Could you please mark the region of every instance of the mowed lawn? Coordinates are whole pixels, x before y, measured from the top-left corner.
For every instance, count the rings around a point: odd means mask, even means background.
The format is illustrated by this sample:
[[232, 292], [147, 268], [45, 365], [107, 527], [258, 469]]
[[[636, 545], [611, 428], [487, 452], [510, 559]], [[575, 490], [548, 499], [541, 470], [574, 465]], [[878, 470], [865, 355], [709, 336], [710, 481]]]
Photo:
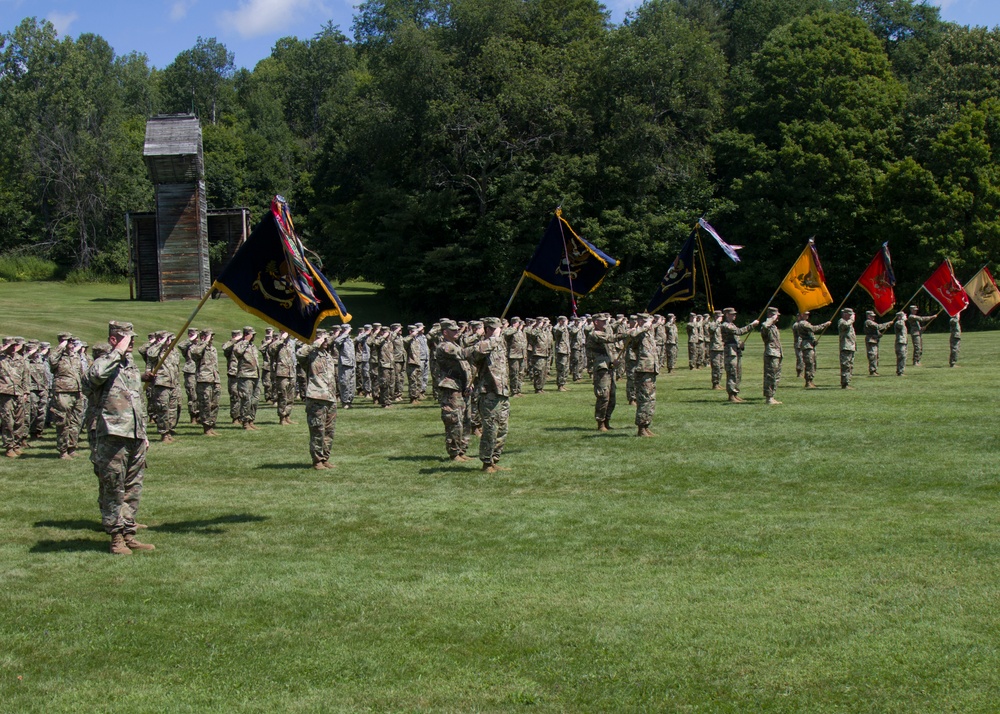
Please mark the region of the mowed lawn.
[[[1000, 701], [1000, 487], [997, 440], [1000, 333], [968, 333], [959, 369], [947, 368], [947, 335], [927, 335], [924, 365], [893, 377], [891, 338], [884, 340], [882, 378], [869, 378], [860, 353], [852, 392], [839, 389], [835, 337], [820, 341], [818, 390], [804, 391], [789, 354], [776, 408], [762, 404], [760, 338], [752, 334], [745, 359], [744, 405], [725, 404], [723, 392], [711, 392], [707, 370], [660, 375], [653, 439], [637, 439], [621, 382], [613, 433], [595, 432], [589, 383], [513, 400], [504, 472], [487, 478], [476, 467], [446, 461], [438, 409], [433, 403], [340, 411], [331, 472], [310, 470], [303, 407], [295, 407], [295, 425], [279, 427], [273, 408], [262, 409], [258, 433], [225, 426], [219, 439], [204, 439], [185, 416], [175, 445], [152, 444], [140, 516], [157, 551], [112, 558], [98, 520], [96, 479], [87, 460], [58, 461], [51, 433], [20, 459], [0, 462], [0, 712], [639, 712], [996, 712]], [[111, 319], [131, 319], [140, 333], [181, 326], [193, 303], [128, 303], [126, 287], [0, 284], [0, 332], [50, 339], [65, 327], [94, 342]], [[223, 299], [211, 302], [196, 322], [222, 331], [256, 321]], [[344, 289], [344, 300], [360, 320], [392, 321], [371, 287]]]

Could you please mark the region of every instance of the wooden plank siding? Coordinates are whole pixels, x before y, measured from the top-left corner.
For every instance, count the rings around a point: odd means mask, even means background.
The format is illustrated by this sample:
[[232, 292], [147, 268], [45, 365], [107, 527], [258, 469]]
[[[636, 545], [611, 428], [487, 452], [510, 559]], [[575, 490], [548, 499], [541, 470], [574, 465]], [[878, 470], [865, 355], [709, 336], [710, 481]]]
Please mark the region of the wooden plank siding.
[[207, 214], [204, 180], [191, 184], [157, 184], [156, 189], [156, 204], [161, 300], [193, 298], [200, 299], [210, 286], [208, 265]]

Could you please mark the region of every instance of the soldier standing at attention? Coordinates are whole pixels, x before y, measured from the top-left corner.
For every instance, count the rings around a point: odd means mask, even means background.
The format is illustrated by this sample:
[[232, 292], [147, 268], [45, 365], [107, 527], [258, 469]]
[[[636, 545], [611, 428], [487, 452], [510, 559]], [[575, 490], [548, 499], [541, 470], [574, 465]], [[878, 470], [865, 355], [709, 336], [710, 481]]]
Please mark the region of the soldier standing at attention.
[[905, 368], [908, 346], [907, 320], [904, 311], [898, 311], [893, 324], [895, 338], [894, 343], [896, 358], [896, 376], [903, 376]]
[[53, 385], [54, 397], [52, 407], [52, 420], [56, 428], [57, 446], [61, 459], [69, 459], [75, 457], [82, 420], [83, 407], [81, 386], [82, 372], [82, 365], [79, 353], [76, 348], [77, 342], [70, 333], [59, 333], [59, 344], [50, 352], [49, 360], [53, 375]]
[[870, 310], [866, 312], [865, 330], [865, 340], [866, 350], [869, 368], [869, 376], [878, 376], [879, 344], [882, 334], [893, 324], [892, 321], [884, 323], [878, 323], [875, 318], [876, 316], [874, 311]]
[[546, 318], [538, 317], [535, 326], [531, 331], [534, 336], [534, 346], [531, 369], [532, 373], [534, 390], [536, 394], [543, 392], [547, 379], [553, 341], [551, 333], [548, 328]]
[[676, 367], [678, 355], [678, 330], [676, 322], [676, 316], [672, 313], [667, 313], [665, 325], [666, 333], [665, 341], [666, 363], [667, 372], [671, 374]]
[[475, 392], [478, 396], [478, 409], [482, 424], [479, 455], [484, 473], [495, 473], [502, 470], [498, 463], [503, 451], [508, 431], [510, 406], [510, 391], [506, 344], [502, 334], [502, 324], [499, 318], [489, 317], [483, 320], [483, 338], [472, 347], [470, 358], [473, 365], [477, 370]]
[[468, 400], [472, 387], [472, 378], [470, 366], [467, 359], [467, 350], [458, 344], [459, 325], [451, 319], [442, 319], [440, 323], [441, 331], [441, 339], [435, 348], [435, 358], [438, 374], [439, 403], [441, 407], [441, 418], [445, 428], [445, 445], [449, 458], [454, 461], [461, 462], [472, 460], [464, 455], [468, 447], [468, 438], [471, 431], [471, 418]]
[[960, 318], [961, 312], [950, 318], [949, 326], [950, 328], [950, 337], [949, 344], [950, 348], [949, 359], [949, 366], [953, 368], [957, 366], [961, 341], [961, 331]]
[[580, 381], [586, 366], [586, 338], [587, 334], [585, 329], [586, 323], [586, 319], [579, 317], [574, 317], [571, 322], [569, 327], [570, 335], [571, 353], [570, 358], [570, 369], [572, 380], [575, 382]]
[[18, 431], [17, 411], [27, 395], [25, 374], [21, 368], [21, 363], [17, 356], [19, 345], [16, 337], [5, 337], [0, 348], [0, 436], [1, 434], [7, 458], [16, 458], [22, 454]]
[[372, 348], [373, 358], [377, 360], [378, 368], [378, 380], [376, 390], [377, 401], [382, 408], [388, 408], [392, 405], [395, 382], [394, 371], [394, 354], [392, 338], [388, 327], [381, 327], [373, 337], [370, 342]]
[[724, 320], [721, 327], [725, 349], [725, 363], [727, 378], [726, 388], [729, 402], [738, 403], [745, 402], [739, 395], [742, 376], [742, 359], [743, 345], [740, 340], [741, 336], [748, 333], [759, 324], [758, 319], [741, 328], [735, 324], [736, 309], [728, 307], [723, 310]]
[[698, 364], [698, 351], [696, 333], [697, 329], [696, 318], [696, 313], [689, 313], [689, 319], [686, 325], [686, 331], [688, 347], [689, 366], [689, 370], [693, 370], [697, 368]]
[[587, 335], [587, 349], [593, 359], [593, 382], [595, 398], [595, 416], [598, 431], [605, 432], [611, 429], [610, 420], [616, 405], [616, 388], [615, 361], [619, 358], [616, 344], [626, 339], [626, 335], [617, 335], [608, 327], [609, 313], [598, 313], [593, 316], [594, 327]]
[[290, 417], [296, 394], [296, 376], [297, 360], [294, 347], [287, 332], [283, 331], [272, 338], [272, 344], [271, 351], [274, 356], [272, 367], [272, 392], [277, 404], [277, 414], [279, 418], [279, 425], [289, 425], [293, 423]]
[[557, 391], [567, 391], [566, 384], [569, 378], [570, 372], [571, 342], [567, 316], [559, 316], [552, 330], [553, 346], [555, 357]]
[[154, 546], [136, 541], [136, 519], [139, 508], [148, 443], [146, 436], [147, 415], [142, 401], [140, 373], [131, 355], [135, 333], [131, 323], [111, 321], [109, 325], [109, 343], [113, 349], [93, 361], [87, 375], [90, 387], [96, 395], [95, 402], [101, 406], [95, 410], [96, 423], [93, 459], [99, 482], [99, 504], [103, 527], [111, 537], [110, 553], [118, 555], [129, 555], [136, 550], [155, 550]]
[[390, 339], [392, 344], [393, 354], [393, 371], [394, 379], [392, 389], [392, 401], [397, 402], [402, 401], [406, 369], [407, 356], [402, 334], [402, 325], [399, 323], [394, 323], [391, 327]]
[[189, 355], [189, 351], [193, 343], [198, 339], [199, 331], [195, 328], [188, 328], [187, 337], [179, 342], [176, 347], [184, 361], [182, 369], [184, 384], [187, 400], [190, 423], [197, 423], [199, 415], [198, 407], [199, 401], [197, 394], [197, 368], [194, 361]]
[[[624, 362], [625, 366], [626, 390], [627, 403], [631, 406], [637, 405], [635, 374], [636, 367], [638, 362], [638, 352], [641, 341], [630, 340], [622, 351], [622, 355], [618, 362]], [[635, 329], [638, 325], [638, 316], [633, 314], [629, 316], [627, 326], [628, 330]]]
[[712, 317], [707, 323], [706, 327], [710, 357], [712, 390], [722, 390], [722, 377], [724, 373], [724, 360], [725, 346], [721, 330], [723, 315], [722, 310], [715, 310]]
[[838, 326], [840, 357], [840, 373], [842, 389], [854, 389], [849, 385], [853, 374], [853, 365], [856, 352], [856, 332], [854, 327], [855, 319], [854, 311], [850, 308], [844, 308], [841, 312], [841, 317], [838, 321]]
[[418, 328], [412, 324], [407, 326], [407, 335], [403, 340], [406, 359], [406, 372], [409, 403], [416, 404], [420, 402], [423, 396], [421, 388], [423, 377], [423, 365], [420, 352], [420, 345], [417, 339]]
[[512, 398], [521, 396], [522, 391], [524, 367], [527, 354], [527, 339], [524, 332], [524, 324], [521, 318], [516, 316], [510, 319], [510, 324], [504, 331], [508, 346], [508, 364]]
[[304, 345], [299, 348], [297, 355], [299, 362], [306, 368], [307, 376], [305, 407], [310, 436], [309, 448], [314, 470], [319, 470], [335, 468], [329, 462], [335, 430], [337, 411], [336, 383], [337, 379], [337, 360], [334, 354], [330, 351], [333, 346], [333, 337], [318, 329], [316, 338], [312, 345]]
[[800, 343], [803, 359], [803, 374], [805, 381], [805, 388], [816, 388], [814, 380], [817, 367], [816, 358], [817, 330], [824, 330], [831, 325], [832, 320], [815, 326], [809, 322], [810, 311], [801, 312], [801, 318], [798, 323], [800, 338]]
[[634, 373], [634, 379], [636, 394], [636, 410], [635, 423], [637, 427], [637, 436], [646, 437], [654, 436], [650, 429], [655, 412], [656, 398], [656, 377], [659, 371], [658, 356], [651, 314], [641, 312], [637, 317], [637, 325], [626, 333], [631, 340], [637, 356]]
[[371, 354], [369, 340], [372, 329], [372, 324], [364, 324], [355, 339], [355, 350], [356, 370], [358, 386], [358, 395], [363, 396], [371, 396], [372, 390], [372, 384], [370, 364]]
[[356, 368], [357, 362], [356, 357], [355, 344], [351, 335], [352, 326], [345, 324], [340, 327], [340, 332], [335, 341], [338, 358], [338, 389], [341, 407], [345, 409], [350, 409], [355, 397], [356, 385]]
[[234, 348], [243, 338], [243, 332], [239, 329], [231, 330], [231, 338], [223, 346], [223, 354], [226, 359], [227, 383], [227, 391], [230, 403], [230, 419], [234, 425], [239, 423], [239, 403], [237, 371], [238, 367]]
[[422, 399], [426, 392], [430, 377], [430, 356], [428, 339], [425, 330], [425, 325], [421, 322], [417, 322], [413, 324], [417, 329], [415, 339], [418, 344], [418, 351], [420, 356], [421, 366], [421, 381], [419, 390]]
[[246, 326], [243, 330], [241, 340], [234, 345], [233, 352], [236, 363], [238, 410], [237, 411], [239, 420], [245, 430], [258, 430], [255, 423], [260, 391], [260, 356], [257, 348], [253, 343], [256, 333], [252, 326]]
[[781, 364], [783, 356], [779, 330], [777, 322], [780, 315], [778, 308], [768, 306], [766, 318], [761, 327], [761, 335], [765, 346], [764, 355], [764, 370], [763, 393], [767, 405], [778, 405], [782, 403], [775, 398], [776, 389], [781, 377]]
[[203, 435], [211, 437], [219, 436], [214, 427], [217, 422], [221, 385], [221, 381], [218, 366], [218, 352], [213, 343], [215, 333], [211, 330], [203, 330], [194, 338], [188, 352], [196, 366], [196, 378], [198, 406], [198, 411], [201, 417], [200, 422], [203, 428]]
[[913, 354], [912, 366], [920, 366], [922, 357], [922, 339], [923, 325], [933, 320], [937, 316], [918, 316], [918, 308], [915, 304], [909, 307], [909, 316], [907, 319], [907, 328], [912, 338]]

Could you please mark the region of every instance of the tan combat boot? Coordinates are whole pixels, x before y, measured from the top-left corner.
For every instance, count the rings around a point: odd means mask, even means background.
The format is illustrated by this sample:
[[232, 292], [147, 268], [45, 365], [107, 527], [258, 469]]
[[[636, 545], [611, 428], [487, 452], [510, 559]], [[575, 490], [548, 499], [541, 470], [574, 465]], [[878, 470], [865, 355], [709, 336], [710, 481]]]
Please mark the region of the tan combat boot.
[[496, 473], [500, 470], [493, 464], [484, 462], [482, 469], [483, 473], [491, 474]]
[[124, 534], [124, 544], [131, 550], [142, 550], [151, 551], [156, 549], [154, 545], [142, 543], [137, 540], [133, 534]]
[[605, 422], [604, 421], [601, 421], [597, 422], [597, 431], [602, 432], [607, 432], [608, 428]]
[[127, 545], [122, 534], [120, 533], [116, 533], [112, 535], [112, 539], [110, 547], [110, 553], [116, 555], [132, 555], [132, 550]]
[[768, 397], [764, 402], [768, 405], [778, 405], [782, 404], [781, 402], [772, 397]]

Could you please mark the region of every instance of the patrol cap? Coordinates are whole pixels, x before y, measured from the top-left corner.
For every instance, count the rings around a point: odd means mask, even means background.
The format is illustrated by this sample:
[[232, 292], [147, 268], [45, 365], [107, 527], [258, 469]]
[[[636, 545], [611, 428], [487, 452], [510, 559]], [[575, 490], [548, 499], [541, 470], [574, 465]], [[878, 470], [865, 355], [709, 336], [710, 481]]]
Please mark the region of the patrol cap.
[[194, 327], [189, 327], [187, 331], [188, 335], [195, 335], [199, 334], [199, 329]]
[[382, 326], [382, 324], [377, 322], [371, 324], [372, 328], [376, 329], [380, 329]]
[[106, 354], [112, 350], [110, 344], [104, 342], [95, 343], [92, 347], [92, 356], [96, 358]]
[[395, 322], [397, 323], [393, 323], [390, 325], [390, 329], [401, 329], [402, 327], [401, 323]]
[[328, 335], [328, 331], [326, 329], [320, 328], [316, 330], [315, 337], [317, 339], [319, 339]]
[[128, 336], [136, 336], [132, 322], [109, 321], [109, 337], [114, 337], [118, 338]]
[[214, 336], [214, 331], [210, 329], [204, 329], [200, 331], [200, 336], [205, 337]]
[[652, 316], [648, 313], [643, 312], [645, 313], [639, 313], [637, 314], [637, 318], [643, 320], [652, 319]]
[[522, 322], [521, 318], [517, 316], [510, 318], [510, 324], [518, 324]]
[[875, 316], [875, 312], [871, 310], [867, 310], [866, 312], [866, 316], [869, 317], [873, 317]]
[[371, 324], [367, 324], [367, 323], [363, 325], [363, 329], [370, 329], [374, 326]]
[[592, 317], [593, 320], [597, 320], [606, 321], [610, 318], [610, 313], [601, 312], [599, 313], [595, 313]]
[[493, 328], [497, 328], [502, 326], [501, 318], [495, 317], [488, 317], [483, 320], [484, 327]]
[[153, 332], [147, 333], [147, 339], [151, 340], [163, 333], [156, 331]]
[[267, 327], [265, 330], [265, 334], [267, 335], [274, 334], [275, 330], [271, 327]]
[[904, 311], [901, 310], [896, 313], [896, 317], [905, 317], [905, 315]]
[[779, 311], [777, 307], [773, 306], [769, 306], [767, 309], [767, 314], [770, 315], [775, 315], [779, 314]]
[[723, 309], [723, 313], [726, 314], [736, 314], [736, 312], [735, 308], [731, 307], [727, 307]]
[[717, 317], [720, 316], [722, 316], [723, 312], [720, 310], [714, 310], [713, 315]]
[[916, 311], [918, 310], [918, 306], [916, 305], [910, 305], [909, 308], [910, 311]]
[[468, 322], [469, 327], [476, 329], [483, 326], [483, 322], [480, 320], [473, 320]]
[[[666, 316], [668, 318], [676, 319], [676, 318], [675, 314], [671, 313], [667, 313]], [[722, 311], [716, 311], [720, 314], [722, 314]]]
[[60, 332], [57, 336], [59, 342], [66, 341], [73, 339], [73, 335], [68, 332]]
[[440, 325], [442, 330], [448, 330], [455, 331], [459, 330], [458, 324], [452, 319], [445, 318], [440, 320]]
[[410, 325], [407, 325], [407, 331], [409, 332], [416, 331], [417, 329], [416, 325], [412, 324], [408, 324]]
[[231, 335], [234, 337], [242, 335], [242, 330], [240, 329], [234, 329], [232, 330], [231, 331]]
[[853, 314], [854, 312], [852, 308], [846, 307], [841, 310], [842, 313], [846, 313]]
[[242, 331], [244, 335], [255, 335], [256, 333], [255, 329], [251, 326], [245, 326]]
[[566, 316], [562, 316], [562, 315], [557, 318], [558, 321], [568, 321], [568, 319]]
[[44, 350], [48, 349], [52, 348], [50, 343], [45, 341], [40, 341], [39, 344], [40, 349]]
[[417, 322], [413, 325], [419, 329], [424, 327], [424, 324], [421, 322]]

